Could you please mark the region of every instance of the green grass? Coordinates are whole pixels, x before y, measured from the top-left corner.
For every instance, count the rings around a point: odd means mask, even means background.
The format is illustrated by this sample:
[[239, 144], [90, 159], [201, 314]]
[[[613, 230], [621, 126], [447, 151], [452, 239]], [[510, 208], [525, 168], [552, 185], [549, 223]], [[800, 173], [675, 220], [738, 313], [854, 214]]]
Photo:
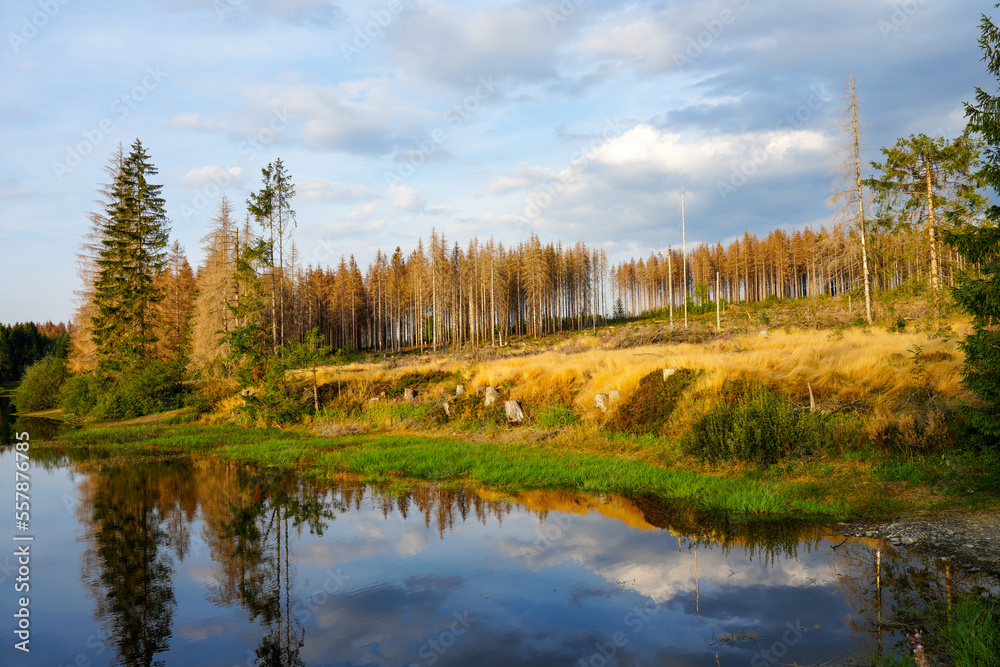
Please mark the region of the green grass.
[[328, 478], [344, 473], [356, 474], [366, 481], [382, 483], [411, 479], [466, 486], [481, 486], [510, 491], [534, 488], [549, 488], [621, 493], [626, 495], [653, 494], [661, 498], [691, 501], [703, 509], [753, 515], [804, 516], [833, 519], [846, 517], [857, 509], [844, 502], [819, 499], [813, 486], [790, 481], [779, 475], [766, 479], [688, 470], [667, 469], [644, 461], [602, 454], [565, 451], [554, 445], [495, 442], [469, 442], [455, 438], [422, 435], [376, 434], [324, 438], [280, 429], [253, 430], [230, 426], [207, 427], [182, 424], [85, 429], [63, 434], [61, 444], [96, 446], [118, 455], [186, 453], [215, 456], [261, 466], [289, 468], [311, 477]]
[[[920, 641], [927, 655], [937, 659], [930, 664], [945, 664], [955, 667], [1000, 667], [1000, 599], [982, 597], [967, 592], [959, 594], [949, 603], [939, 598], [931, 599], [919, 608], [904, 607], [895, 611], [887, 626], [896, 629], [910, 637], [915, 630], [920, 630]], [[874, 664], [883, 665], [915, 665], [912, 656], [912, 640], [907, 639], [902, 648], [898, 647], [886, 653]]]

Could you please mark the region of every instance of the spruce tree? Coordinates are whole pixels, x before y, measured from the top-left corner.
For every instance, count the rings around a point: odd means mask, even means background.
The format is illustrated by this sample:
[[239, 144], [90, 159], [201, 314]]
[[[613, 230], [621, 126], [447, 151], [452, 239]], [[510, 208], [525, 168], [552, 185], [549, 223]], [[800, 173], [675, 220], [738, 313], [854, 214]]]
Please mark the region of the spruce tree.
[[[972, 412], [971, 420], [982, 445], [995, 446], [1000, 442], [1000, 231], [997, 224], [1000, 220], [1000, 206], [992, 205], [987, 210], [987, 223], [978, 225], [971, 220], [944, 234], [944, 240], [954, 246], [970, 261], [976, 264], [974, 270], [964, 277], [953, 291], [957, 303], [972, 316], [974, 329], [961, 343], [965, 356], [963, 378], [965, 386], [988, 403], [984, 408]], [[995, 190], [1000, 189], [1000, 96], [976, 87], [976, 104], [966, 104], [966, 116], [970, 119], [968, 130], [979, 134], [986, 147], [983, 163], [978, 175], [985, 185]], [[981, 23], [981, 36], [979, 42], [988, 71], [1000, 82], [1000, 29], [984, 14]]]
[[148, 178], [156, 174], [158, 169], [149, 161], [149, 154], [137, 138], [114, 179], [106, 209], [105, 225], [96, 262], [98, 269], [93, 298], [96, 311], [92, 320], [94, 340], [101, 370], [116, 374], [148, 358], [155, 345], [156, 305], [163, 297], [153, 281], [166, 263], [169, 226], [161, 193], [162, 186], [150, 183]]

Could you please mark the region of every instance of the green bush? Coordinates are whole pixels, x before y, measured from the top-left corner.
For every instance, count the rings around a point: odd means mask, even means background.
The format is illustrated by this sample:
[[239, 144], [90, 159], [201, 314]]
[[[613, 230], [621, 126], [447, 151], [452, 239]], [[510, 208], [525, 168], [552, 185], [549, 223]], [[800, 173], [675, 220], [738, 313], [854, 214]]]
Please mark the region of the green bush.
[[68, 414], [82, 417], [90, 414], [94, 409], [100, 396], [107, 386], [104, 378], [95, 373], [85, 373], [80, 375], [72, 376], [65, 382], [60, 399], [64, 411]]
[[127, 419], [181, 407], [185, 393], [179, 379], [178, 369], [174, 363], [153, 361], [140, 368], [129, 369], [115, 377], [98, 373], [89, 373], [69, 378], [62, 396], [62, 404], [67, 413], [104, 419]]
[[697, 421], [683, 443], [685, 451], [705, 461], [737, 461], [769, 465], [792, 453], [807, 454], [822, 448], [826, 443], [827, 430], [819, 414], [798, 411], [788, 398], [765, 387], [758, 381], [749, 382], [740, 380], [729, 384], [726, 390], [709, 412]]
[[14, 403], [19, 412], [28, 412], [56, 407], [59, 402], [59, 394], [66, 377], [67, 372], [65, 360], [52, 356], [48, 356], [31, 365], [26, 371], [20, 384], [14, 392]]

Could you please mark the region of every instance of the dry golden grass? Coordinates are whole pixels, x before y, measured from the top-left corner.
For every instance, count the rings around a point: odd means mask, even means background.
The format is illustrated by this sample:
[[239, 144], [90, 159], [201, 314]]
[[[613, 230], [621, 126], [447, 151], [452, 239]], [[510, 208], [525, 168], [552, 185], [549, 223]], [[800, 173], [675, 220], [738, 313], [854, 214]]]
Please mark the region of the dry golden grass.
[[[688, 393], [688, 408], [693, 407], [701, 396], [713, 396], [727, 378], [758, 378], [766, 385], [788, 392], [796, 402], [807, 403], [810, 386], [819, 408], [836, 409], [855, 404], [876, 415], [893, 413], [914, 396], [933, 397], [950, 405], [971, 398], [960, 383], [962, 355], [956, 341], [915, 333], [890, 333], [878, 330], [830, 331], [824, 330], [775, 331], [728, 336], [705, 344], [680, 344], [609, 350], [592, 347], [581, 352], [552, 350], [541, 353], [477, 362], [450, 356], [425, 357], [393, 368], [377, 363], [322, 368], [319, 383], [342, 381], [356, 387], [397, 378], [407, 373], [460, 372], [467, 380], [467, 390], [479, 384], [505, 388], [511, 397], [533, 405], [556, 402], [572, 407], [582, 416], [596, 418], [600, 414], [594, 407], [594, 394], [618, 390], [626, 401], [645, 375], [667, 367], [699, 369], [705, 372]], [[577, 351], [586, 344], [566, 347]]]

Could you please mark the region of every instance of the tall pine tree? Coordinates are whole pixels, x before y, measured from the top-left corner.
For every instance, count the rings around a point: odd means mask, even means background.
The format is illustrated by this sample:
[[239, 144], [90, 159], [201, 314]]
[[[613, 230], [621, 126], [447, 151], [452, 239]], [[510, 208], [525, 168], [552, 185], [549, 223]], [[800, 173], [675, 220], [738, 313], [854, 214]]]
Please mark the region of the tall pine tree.
[[149, 159], [149, 155], [138, 139], [133, 144], [110, 188], [102, 237], [97, 259], [98, 274], [95, 283], [93, 301], [96, 311], [92, 319], [92, 337], [97, 349], [99, 367], [106, 372], [119, 373], [148, 358], [155, 346], [156, 305], [163, 296], [153, 281], [166, 263], [169, 225], [161, 192], [162, 187], [147, 180], [158, 172]]
[[[994, 205], [987, 209], [988, 224], [975, 225], [968, 222], [957, 229], [945, 232], [944, 240], [958, 248], [966, 258], [978, 265], [978, 270], [964, 278], [954, 290], [955, 299], [973, 318], [974, 331], [961, 342], [965, 357], [963, 373], [965, 386], [987, 402], [987, 407], [972, 413], [972, 423], [979, 435], [981, 444], [996, 447], [1000, 441], [1000, 227], [1000, 206]], [[984, 163], [978, 174], [985, 185], [995, 190], [1000, 189], [1000, 96], [976, 87], [976, 104], [966, 104], [966, 114], [970, 121], [968, 129], [980, 135], [986, 146]], [[980, 44], [988, 71], [1000, 82], [1000, 30], [985, 14], [982, 18]]]

